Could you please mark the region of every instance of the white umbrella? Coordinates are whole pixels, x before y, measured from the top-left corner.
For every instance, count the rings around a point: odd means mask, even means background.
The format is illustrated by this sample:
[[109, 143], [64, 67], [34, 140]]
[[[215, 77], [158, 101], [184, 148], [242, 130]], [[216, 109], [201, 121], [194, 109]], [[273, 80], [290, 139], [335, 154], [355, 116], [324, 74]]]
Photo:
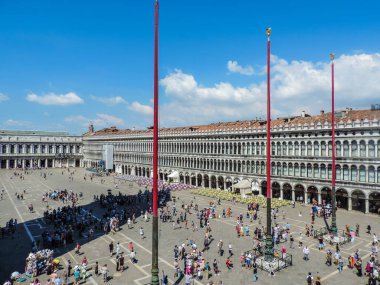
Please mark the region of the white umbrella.
[[19, 278], [21, 274], [18, 272], [16, 271], [11, 274], [11, 279], [18, 279]]

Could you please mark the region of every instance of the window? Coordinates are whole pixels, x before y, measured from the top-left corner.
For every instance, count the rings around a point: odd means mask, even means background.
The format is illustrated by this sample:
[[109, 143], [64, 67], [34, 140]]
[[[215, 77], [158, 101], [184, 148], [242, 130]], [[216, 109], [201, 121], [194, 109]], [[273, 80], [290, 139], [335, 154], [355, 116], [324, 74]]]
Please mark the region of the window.
[[318, 142], [314, 142], [314, 156], [319, 156], [319, 143]]
[[307, 156], [312, 156], [312, 145], [310, 141], [307, 145]]
[[[291, 143], [289, 143], [289, 151], [288, 155], [291, 155], [289, 156], [293, 155], [293, 144]], [[379, 151], [380, 153], [380, 150]]]
[[277, 155], [280, 156], [281, 156], [281, 145], [279, 142], [277, 145]]
[[326, 177], [326, 167], [323, 163], [321, 166], [321, 178], [325, 179]]
[[295, 171], [295, 176], [299, 177], [300, 173], [299, 165], [297, 162], [294, 167]]
[[375, 182], [375, 168], [372, 166], [371, 165], [368, 169], [368, 182], [373, 183]]
[[261, 174], [264, 174], [265, 172], [265, 165], [262, 161], [261, 166]]
[[352, 166], [351, 169], [351, 181], [357, 181], [357, 168], [356, 166]]
[[301, 166], [301, 177], [305, 177], [306, 175], [306, 168], [305, 164], [302, 163]]
[[321, 156], [325, 157], [326, 155], [326, 144], [327, 143], [323, 142], [321, 144]]
[[287, 154], [287, 146], [284, 142], [282, 146], [283, 148], [283, 150], [282, 151], [284, 156], [288, 155]]
[[378, 167], [377, 170], [377, 183], [380, 183], [380, 167]]
[[361, 182], [365, 182], [366, 180], [366, 171], [365, 166], [360, 166], [359, 171], [359, 181]]
[[332, 165], [328, 165], [328, 179], [332, 179]]
[[341, 168], [338, 164], [338, 166], [336, 166], [336, 178], [337, 180], [341, 180]]
[[332, 143], [330, 140], [328, 143], [328, 156], [331, 157], [332, 155]]
[[366, 155], [366, 146], [365, 141], [361, 141], [360, 144], [360, 157], [365, 157]]
[[369, 141], [368, 146], [368, 156], [371, 157], [375, 157], [375, 146], [374, 141], [370, 140], [372, 141]]
[[318, 164], [314, 164], [314, 176], [315, 178], [319, 178], [319, 165]]
[[293, 167], [292, 163], [290, 163], [289, 166], [289, 176], [294, 176]]
[[261, 155], [265, 155], [266, 154], [265, 151], [265, 145], [263, 142], [261, 145]]
[[276, 155], [276, 147], [274, 143], [272, 143], [271, 146], [271, 152], [273, 156]]
[[285, 163], [283, 163], [283, 166], [282, 171], [283, 175], [288, 175], [287, 170], [287, 164]]
[[343, 180], [349, 180], [349, 169], [347, 165], [344, 165], [343, 168]]
[[307, 166], [307, 175], [308, 177], [312, 177], [312, 166], [313, 165], [309, 164]]
[[345, 157], [349, 157], [349, 145], [347, 141], [346, 140], [343, 144], [343, 156]]
[[351, 156], [353, 157], [357, 157], [358, 155], [358, 148], [356, 140], [355, 142], [354, 140], [351, 144]]
[[293, 155], [298, 156], [299, 156], [300, 152], [299, 154], [299, 145], [297, 141], [295, 144], [295, 154]]
[[341, 144], [342, 143], [338, 142], [336, 144], [336, 156], [341, 156]]
[[278, 163], [277, 166], [277, 175], [281, 175], [281, 163]]
[[301, 145], [301, 156], [306, 156], [306, 146], [304, 142], [302, 142]]

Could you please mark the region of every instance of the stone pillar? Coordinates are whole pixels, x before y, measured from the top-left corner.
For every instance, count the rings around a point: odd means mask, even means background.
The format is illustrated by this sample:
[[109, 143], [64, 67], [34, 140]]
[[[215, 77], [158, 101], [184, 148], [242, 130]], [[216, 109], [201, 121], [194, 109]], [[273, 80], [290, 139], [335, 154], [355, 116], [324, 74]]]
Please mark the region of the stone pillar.
[[322, 202], [321, 192], [318, 191], [318, 203], [319, 205], [323, 203]]
[[348, 211], [351, 211], [352, 209], [352, 197], [350, 196], [348, 196]]
[[225, 180], [224, 181], [224, 189], [226, 192], [227, 188], [227, 184]]
[[205, 180], [203, 175], [202, 180], [202, 186], [204, 189], [205, 185]]
[[208, 174], [209, 180], [209, 184], [208, 188], [211, 189], [212, 188], [211, 181], [211, 176], [212, 175]]
[[6, 162], [6, 169], [9, 169], [9, 159], [7, 159]]
[[284, 189], [280, 188], [280, 199], [283, 199], [283, 190]]
[[198, 187], [198, 175], [195, 175], [196, 187]]
[[296, 190], [292, 189], [292, 201], [295, 201], [295, 191]]
[[365, 200], [365, 212], [366, 214], [369, 213], [369, 200], [367, 197]]
[[39, 162], [37, 162], [38, 164], [39, 169], [41, 166], [41, 159], [36, 160]]
[[305, 189], [304, 194], [304, 203], [307, 204], [308, 204], [308, 200], [306, 199], [308, 199], [307, 192]]
[[25, 169], [25, 159], [22, 159], [22, 169]]

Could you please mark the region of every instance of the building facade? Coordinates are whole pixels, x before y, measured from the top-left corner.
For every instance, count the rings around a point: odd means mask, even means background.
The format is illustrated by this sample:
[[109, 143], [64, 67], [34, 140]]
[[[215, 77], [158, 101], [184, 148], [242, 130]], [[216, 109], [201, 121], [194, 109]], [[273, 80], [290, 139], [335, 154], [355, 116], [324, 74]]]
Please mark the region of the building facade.
[[[178, 171], [180, 181], [184, 183], [211, 188], [228, 189], [234, 184], [245, 179], [251, 183], [253, 190], [258, 190], [259, 194], [266, 195], [266, 121], [255, 120], [195, 126], [159, 129], [159, 178], [166, 181], [169, 174]], [[309, 116], [303, 112], [300, 116], [271, 120], [272, 137], [271, 142], [272, 163], [271, 170], [273, 197], [308, 202], [315, 198], [319, 202], [331, 200], [332, 157], [331, 124], [331, 113], [321, 112], [318, 116]], [[380, 110], [355, 110], [347, 109], [336, 113], [336, 185], [338, 206], [350, 210], [359, 210], [365, 212], [377, 212], [380, 206]], [[102, 146], [112, 144], [114, 148], [114, 169], [116, 173], [152, 177], [152, 130], [119, 130], [115, 126], [95, 132], [89, 132], [83, 136], [84, 167], [97, 166], [102, 157]]]
[[52, 132], [30, 131], [18, 131], [0, 130], [0, 168], [5, 169], [21, 169], [38, 168], [65, 167], [78, 167], [82, 166], [82, 136], [78, 136], [70, 135], [65, 132]]

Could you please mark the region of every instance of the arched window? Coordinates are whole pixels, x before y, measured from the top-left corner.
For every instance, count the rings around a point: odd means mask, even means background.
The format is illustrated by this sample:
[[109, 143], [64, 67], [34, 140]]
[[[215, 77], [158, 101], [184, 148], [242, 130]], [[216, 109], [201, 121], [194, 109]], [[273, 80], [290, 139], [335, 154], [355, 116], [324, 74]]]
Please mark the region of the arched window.
[[368, 171], [368, 182], [373, 183], [375, 183], [375, 168], [373, 166], [369, 166]]
[[312, 177], [312, 165], [309, 163], [307, 166], [307, 175], [308, 177]]
[[368, 142], [368, 156], [371, 157], [375, 157], [375, 145], [374, 140], [373, 142], [372, 140]]
[[281, 175], [281, 163], [277, 163], [277, 175]]
[[318, 142], [314, 142], [314, 156], [319, 156], [319, 143]]
[[315, 178], [319, 178], [319, 165], [318, 164], [314, 164], [314, 168], [313, 166], [314, 170], [314, 176]]
[[332, 165], [329, 164], [328, 167], [328, 179], [332, 179]]
[[325, 179], [326, 177], [326, 168], [325, 164], [321, 164], [321, 178]]
[[[293, 154], [293, 143], [290, 142], [288, 147], [289, 149], [288, 155], [292, 156]], [[379, 152], [380, 154], [380, 149]]]
[[306, 167], [304, 163], [302, 163], [301, 166], [301, 177], [305, 177], [306, 175]]
[[365, 141], [361, 140], [363, 141], [360, 141], [360, 157], [366, 157], [366, 146]]
[[357, 181], [357, 167], [355, 166], [351, 166], [351, 181]]
[[265, 155], [266, 154], [265, 149], [265, 144], [263, 143], [261, 143], [261, 155]]
[[308, 142], [307, 147], [307, 156], [312, 156], [312, 143], [310, 142]]
[[297, 156], [299, 156], [300, 155], [299, 150], [299, 144], [297, 141], [295, 144], [295, 151], [294, 155]]
[[285, 163], [283, 163], [282, 171], [283, 175], [287, 176], [288, 175], [287, 170], [287, 164]]
[[347, 165], [344, 165], [343, 168], [343, 180], [349, 180], [349, 169]]
[[279, 143], [277, 143], [277, 155], [280, 156], [281, 156], [281, 144]]
[[380, 183], [380, 167], [378, 167], [377, 170], [377, 183]]
[[337, 165], [336, 168], [336, 180], [341, 180], [341, 169], [340, 165]]
[[328, 156], [331, 157], [332, 155], [332, 143], [330, 140], [328, 143]]
[[291, 163], [289, 163], [289, 176], [294, 176], [293, 168], [293, 164]]
[[275, 143], [272, 143], [271, 146], [271, 152], [274, 157], [276, 154], [276, 148]]
[[336, 142], [336, 156], [339, 157], [341, 156], [341, 144], [338, 140], [338, 142]]
[[365, 182], [366, 180], [366, 170], [365, 166], [361, 165], [363, 166], [360, 166], [359, 171], [359, 181], [361, 182]]
[[352, 141], [351, 144], [351, 156], [353, 157], [357, 157], [358, 155], [358, 146], [356, 141]]
[[261, 164], [261, 174], [264, 174], [265, 172], [265, 165], [263, 161]]
[[323, 142], [321, 144], [321, 156], [324, 157], [326, 156], [326, 144], [327, 143]]
[[301, 142], [301, 156], [306, 156], [306, 147], [305, 142]]
[[285, 157], [287, 154], [287, 147], [286, 143], [283, 143], [282, 148], [282, 152]]
[[343, 157], [347, 157], [345, 158], [349, 157], [349, 145], [348, 141], [344, 141], [343, 146]]
[[298, 162], [297, 164], [296, 162], [294, 166], [295, 172], [295, 176], [298, 177], [300, 176], [300, 171]]
[[271, 172], [272, 175], [276, 175], [276, 168], [275, 163], [272, 163]]

